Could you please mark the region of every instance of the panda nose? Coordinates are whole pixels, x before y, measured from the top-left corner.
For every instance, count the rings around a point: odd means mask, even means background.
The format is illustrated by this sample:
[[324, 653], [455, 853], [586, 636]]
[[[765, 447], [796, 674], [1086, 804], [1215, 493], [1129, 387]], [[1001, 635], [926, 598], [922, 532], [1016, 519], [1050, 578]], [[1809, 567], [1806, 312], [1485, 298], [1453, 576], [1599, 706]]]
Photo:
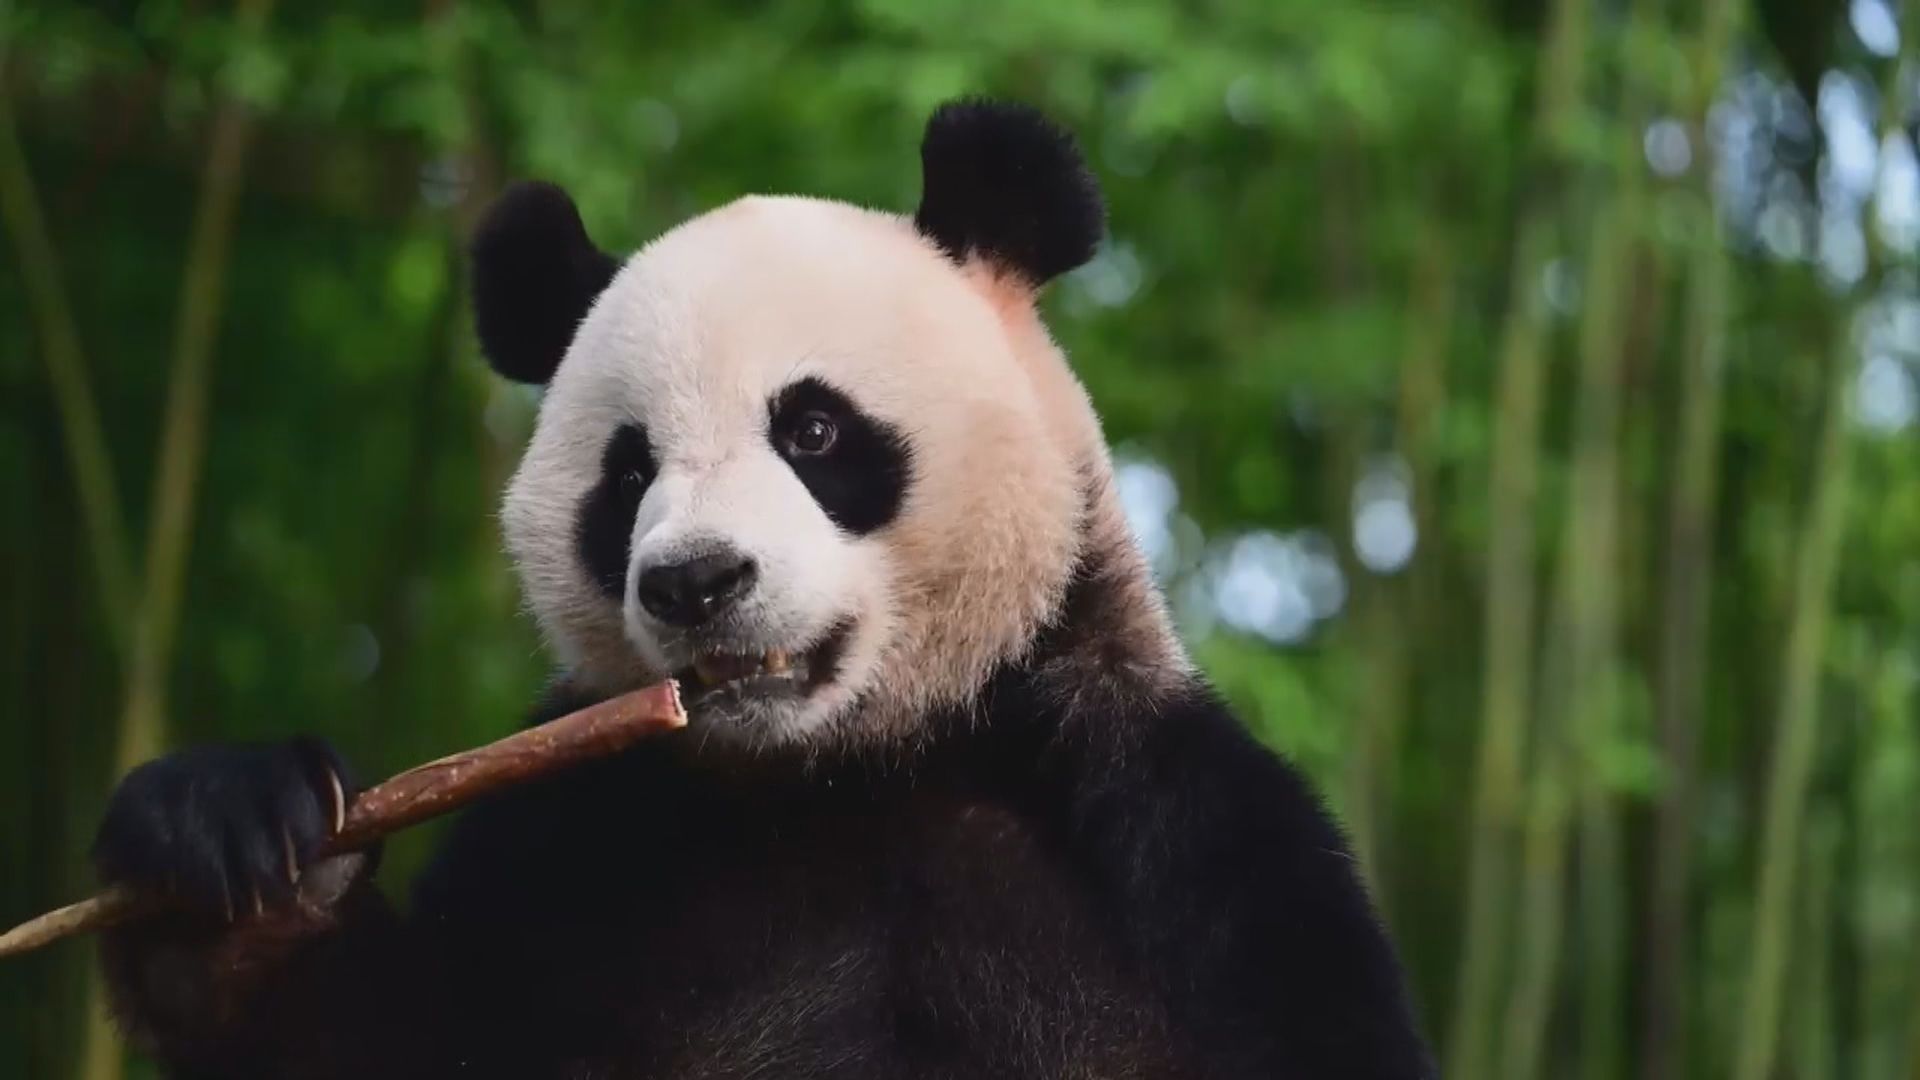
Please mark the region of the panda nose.
[[637, 581], [637, 597], [642, 608], [655, 618], [669, 625], [685, 628], [701, 625], [729, 609], [749, 592], [757, 581], [757, 565], [751, 557], [730, 550], [702, 555], [677, 562], [650, 567], [642, 571]]

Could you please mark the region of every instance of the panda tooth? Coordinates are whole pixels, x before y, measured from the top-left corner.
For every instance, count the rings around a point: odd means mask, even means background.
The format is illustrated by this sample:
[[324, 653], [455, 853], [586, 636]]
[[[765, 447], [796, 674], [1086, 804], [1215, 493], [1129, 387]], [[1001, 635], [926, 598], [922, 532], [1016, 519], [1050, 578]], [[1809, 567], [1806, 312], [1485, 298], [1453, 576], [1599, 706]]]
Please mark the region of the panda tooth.
[[768, 651], [763, 658], [761, 664], [763, 670], [769, 675], [785, 675], [789, 669], [789, 657], [785, 650], [775, 649]]

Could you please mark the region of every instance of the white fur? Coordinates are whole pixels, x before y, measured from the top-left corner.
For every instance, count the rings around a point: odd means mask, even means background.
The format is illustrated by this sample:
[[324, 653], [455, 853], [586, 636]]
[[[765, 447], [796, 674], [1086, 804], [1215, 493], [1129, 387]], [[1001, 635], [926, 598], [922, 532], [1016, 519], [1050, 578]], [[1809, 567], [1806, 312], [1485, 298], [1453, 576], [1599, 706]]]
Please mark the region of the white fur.
[[[632, 257], [594, 305], [549, 386], [531, 446], [506, 495], [506, 533], [532, 608], [573, 676], [595, 689], [614, 690], [663, 677], [689, 658], [631, 599], [634, 569], [718, 540], [758, 560], [760, 583], [737, 617], [746, 639], [761, 647], [803, 646], [849, 616], [857, 625], [836, 686], [761, 726], [760, 737], [791, 739], [837, 723], [901, 734], [927, 709], [964, 700], [997, 661], [1018, 654], [1062, 595], [1083, 533], [1087, 491], [1104, 491], [1105, 449], [1084, 394], [1030, 310], [1031, 297], [974, 267], [956, 267], [900, 217], [818, 199], [746, 198], [675, 228]], [[767, 439], [767, 403], [783, 386], [809, 375], [819, 376], [904, 433], [913, 449], [912, 479], [900, 518], [871, 536], [857, 539], [837, 530]], [[603, 446], [616, 426], [631, 419], [645, 424], [660, 469], [636, 517], [625, 605], [600, 595], [577, 560], [572, 529], [581, 499], [597, 480]]]

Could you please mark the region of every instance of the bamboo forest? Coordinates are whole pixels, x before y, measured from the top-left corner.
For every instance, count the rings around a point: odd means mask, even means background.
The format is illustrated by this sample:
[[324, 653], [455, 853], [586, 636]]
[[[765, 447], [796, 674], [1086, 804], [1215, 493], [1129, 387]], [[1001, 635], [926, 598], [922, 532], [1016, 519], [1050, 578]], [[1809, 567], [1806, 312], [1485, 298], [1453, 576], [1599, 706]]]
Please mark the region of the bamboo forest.
[[[971, 93], [1031, 102], [1077, 133], [1110, 201], [1101, 253], [1048, 290], [1043, 309], [1103, 416], [1129, 517], [1197, 663], [1263, 740], [1307, 769], [1347, 831], [1403, 958], [1442, 1073], [1467, 1078], [1920, 1079], [1920, 3], [1915, 0], [774, 0], [767, 2], [0, 0], [0, 925], [89, 893], [88, 844], [117, 777], [174, 746], [321, 733], [372, 778], [514, 731], [553, 670], [503, 552], [496, 500], [529, 437], [539, 394], [496, 377], [479, 358], [464, 290], [466, 240], [482, 208], [517, 178], [565, 183], [603, 246], [625, 253], [680, 220], [749, 192], [802, 193], [910, 209], [919, 189], [918, 134], [935, 104]], [[103, 1080], [156, 1075], [114, 1032], [86, 940], [0, 962], [0, 1076]], [[397, 896], [440, 831], [435, 823], [394, 839], [379, 875]]]

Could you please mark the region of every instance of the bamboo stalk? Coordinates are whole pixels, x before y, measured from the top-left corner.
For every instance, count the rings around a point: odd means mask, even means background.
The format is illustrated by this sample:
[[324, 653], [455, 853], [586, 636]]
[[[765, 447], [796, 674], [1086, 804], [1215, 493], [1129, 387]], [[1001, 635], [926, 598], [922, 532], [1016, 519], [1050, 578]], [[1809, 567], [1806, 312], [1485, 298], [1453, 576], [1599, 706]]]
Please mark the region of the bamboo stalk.
[[[0, 91], [0, 218], [10, 235], [40, 342], [85, 526], [95, 582], [110, 643], [124, 656], [129, 643], [125, 604], [134, 593], [130, 546], [104, 429], [57, 256], [19, 138], [8, 96]], [[0, 81], [4, 80], [7, 49], [0, 45]], [[5, 25], [6, 10], [0, 6], [0, 27]]]
[[1712, 536], [1718, 482], [1722, 392], [1732, 278], [1720, 213], [1713, 204], [1713, 159], [1707, 140], [1707, 118], [1734, 35], [1739, 7], [1731, 0], [1707, 0], [1696, 44], [1690, 128], [1700, 151], [1692, 185], [1707, 218], [1692, 240], [1688, 268], [1690, 299], [1678, 382], [1680, 399], [1667, 525], [1654, 707], [1657, 736], [1668, 779], [1656, 803], [1642, 984], [1641, 1075], [1648, 1080], [1672, 1080], [1687, 1074], [1688, 990], [1692, 985], [1688, 891], [1691, 882], [1696, 750], [1709, 645], [1708, 615], [1714, 559]]
[[1810, 822], [1803, 847], [1807, 870], [1798, 885], [1803, 899], [1795, 981], [1804, 1005], [1794, 1012], [1792, 1029], [1797, 1038], [1795, 1080], [1830, 1080], [1836, 1073], [1835, 1018], [1833, 1004], [1834, 981], [1831, 960], [1833, 941], [1832, 911], [1837, 875], [1836, 869], [1839, 825], [1836, 813], [1825, 807], [1814, 807], [1809, 814]]
[[[164, 701], [191, 540], [194, 506], [206, 441], [206, 408], [233, 229], [252, 124], [250, 109], [230, 99], [218, 108], [186, 259], [154, 487], [152, 522], [146, 550], [141, 602], [136, 613], [127, 703], [121, 718], [116, 764], [121, 772], [157, 754], [164, 741]], [[271, 9], [271, 0], [241, 0], [238, 21], [246, 32], [258, 33]]]
[[1857, 681], [1863, 696], [1860, 733], [1854, 748], [1847, 822], [1854, 840], [1851, 896], [1841, 899], [1852, 953], [1856, 960], [1854, 988], [1855, 1022], [1839, 1036], [1855, 1049], [1851, 1072], [1862, 1077], [1890, 1079], [1903, 1074], [1911, 1010], [1920, 990], [1920, 912], [1889, 910], [1885, 896], [1920, 893], [1920, 842], [1910, 825], [1920, 818], [1920, 793], [1909, 780], [1920, 736], [1911, 690], [1911, 662], [1897, 637], [1861, 660]]
[[1846, 388], [1854, 367], [1851, 348], [1842, 334], [1832, 356], [1808, 510], [1799, 542], [1795, 568], [1794, 608], [1785, 649], [1782, 687], [1767, 790], [1746, 993], [1738, 1029], [1734, 1076], [1739, 1080], [1767, 1080], [1777, 1052], [1779, 1014], [1790, 932], [1792, 889], [1797, 874], [1801, 827], [1815, 748], [1819, 690], [1830, 616], [1830, 605], [1851, 471], [1847, 434]]
[[1587, 983], [1581, 998], [1582, 1065], [1612, 1069], [1617, 1049], [1594, 1045], [1612, 1025], [1607, 1012], [1619, 980], [1615, 957], [1598, 954], [1620, 948], [1619, 911], [1608, 891], [1617, 884], [1618, 842], [1592, 757], [1600, 742], [1612, 737], [1612, 693], [1617, 629], [1619, 369], [1627, 266], [1637, 233], [1636, 198], [1628, 194], [1596, 215], [1587, 264], [1575, 421], [1576, 431], [1569, 511], [1558, 571], [1557, 609], [1549, 645], [1557, 673], [1547, 679], [1552, 693], [1542, 705], [1523, 850], [1522, 893], [1515, 977], [1506, 1015], [1501, 1074], [1511, 1080], [1537, 1077], [1555, 990], [1564, 919], [1568, 827], [1577, 810], [1581, 826], [1582, 956]]
[[[109, 451], [73, 313], [48, 228], [18, 134], [4, 82], [12, 42], [0, 42], [0, 216], [14, 245], [60, 420], [60, 426], [85, 528], [94, 581], [108, 642], [123, 664], [131, 647], [127, 605], [135, 593], [131, 549]], [[97, 974], [88, 970], [86, 1006], [82, 1029], [81, 1078], [112, 1080], [120, 1074], [118, 1045], [113, 1039]], [[0, 29], [12, 25], [11, 4], [0, 0]]]
[[[1779, 709], [1766, 796], [1747, 977], [1735, 1053], [1734, 1080], [1767, 1080], [1777, 1059], [1779, 1018], [1794, 919], [1792, 911], [1810, 779], [1817, 745], [1816, 723], [1833, 594], [1853, 467], [1847, 403], [1859, 356], [1847, 319], [1841, 317], [1838, 332], [1828, 332], [1829, 359], [1825, 406], [1806, 514], [1796, 556], [1794, 604], [1785, 650]], [[1898, 59], [1884, 70], [1880, 86], [1882, 131], [1889, 134], [1902, 129], [1916, 57], [1920, 57], [1920, 34], [1903, 31]], [[1872, 298], [1889, 255], [1869, 228], [1868, 263], [1863, 289]], [[1900, 6], [1900, 27], [1920, 26], [1920, 0], [1905, 0]]]
[[1612, 167], [1613, 209], [1598, 215], [1591, 242], [1588, 299], [1581, 344], [1574, 469], [1566, 546], [1571, 589], [1569, 715], [1579, 752], [1579, 942], [1581, 975], [1578, 1051], [1587, 1080], [1606, 1080], [1624, 1073], [1627, 1043], [1625, 954], [1628, 948], [1626, 870], [1618, 803], [1605, 778], [1602, 754], [1621, 737], [1619, 688], [1623, 519], [1621, 476], [1622, 408], [1634, 303], [1656, 299], [1631, 288], [1644, 249], [1649, 203], [1641, 136], [1655, 111], [1670, 97], [1670, 88], [1653, 84], [1636, 62], [1631, 47], [1663, 21], [1663, 0], [1632, 0], [1617, 49], [1623, 73]]
[[[1491, 533], [1488, 551], [1483, 709], [1475, 767], [1475, 789], [1462, 946], [1448, 1051], [1449, 1076], [1488, 1076], [1493, 1016], [1500, 993], [1512, 876], [1511, 850], [1522, 804], [1521, 763], [1530, 708], [1536, 550], [1533, 523], [1547, 319], [1541, 277], [1552, 255], [1556, 204], [1547, 192], [1537, 190], [1521, 211], [1510, 272], [1508, 309], [1500, 348], [1490, 475]], [[1584, 69], [1589, 0], [1555, 0], [1538, 68], [1541, 89], [1534, 123], [1539, 152], [1552, 163], [1559, 134], [1577, 108]], [[1535, 179], [1544, 188], [1550, 175]]]
[[[1624, 905], [1618, 894], [1625, 875], [1615, 801], [1603, 778], [1598, 756], [1619, 736], [1617, 693], [1620, 571], [1619, 442], [1626, 280], [1637, 247], [1641, 218], [1638, 194], [1627, 194], [1612, 221], [1613, 238], [1595, 236], [1600, 248], [1593, 263], [1605, 265], [1606, 293], [1593, 296], [1592, 322], [1606, 324], [1591, 331], [1583, 359], [1577, 418], [1578, 435], [1568, 541], [1573, 602], [1569, 716], [1580, 751], [1579, 775], [1572, 780], [1579, 795], [1579, 877], [1582, 974], [1580, 1041], [1583, 1066], [1590, 1080], [1604, 1080], [1617, 1074], [1623, 1034], [1620, 1016], [1624, 992], [1621, 953], [1625, 946]], [[1629, 191], [1638, 192], [1635, 182], [1623, 179]]]
[[1520, 950], [1507, 1016], [1502, 1072], [1515, 1080], [1538, 1076], [1554, 1000], [1562, 926], [1569, 823], [1578, 817], [1579, 930], [1578, 1059], [1584, 1074], [1598, 1080], [1620, 1074], [1626, 1045], [1624, 952], [1627, 944], [1624, 853], [1617, 801], [1606, 784], [1601, 755], [1619, 737], [1620, 597], [1624, 509], [1620, 489], [1623, 397], [1632, 308], [1636, 300], [1656, 301], [1631, 287], [1644, 243], [1649, 203], [1639, 135], [1667, 88], [1649, 84], [1629, 51], [1661, 18], [1661, 0], [1635, 0], [1615, 44], [1623, 76], [1608, 194], [1603, 195], [1589, 239], [1574, 416], [1575, 430], [1569, 509], [1563, 545], [1552, 653], [1564, 677], [1551, 680], [1555, 699], [1542, 713], [1533, 796], [1525, 835]]
[[1696, 239], [1689, 261], [1690, 297], [1686, 338], [1679, 378], [1681, 396], [1663, 572], [1663, 598], [1654, 704], [1656, 732], [1668, 779], [1656, 804], [1649, 892], [1641, 1074], [1649, 1080], [1686, 1076], [1686, 988], [1690, 986], [1688, 890], [1691, 880], [1698, 735], [1708, 652], [1708, 615], [1714, 560], [1712, 536], [1718, 479], [1722, 368], [1725, 356], [1732, 275], [1716, 213], [1716, 221]]
[[[434, 234], [442, 249], [442, 276], [428, 322], [424, 353], [413, 389], [404, 469], [396, 470], [399, 512], [393, 521], [386, 573], [373, 576], [374, 587], [366, 602], [385, 665], [403, 671], [418, 629], [407, 615], [408, 581], [417, 574], [437, 545], [432, 527], [438, 512], [435, 479], [441, 463], [450, 452], [465, 453], [464, 440], [445, 437], [450, 418], [470, 413], [469, 402], [455, 390], [461, 362], [471, 363], [471, 318], [466, 306], [467, 246], [476, 225], [498, 188], [496, 156], [485, 120], [479, 68], [473, 61], [471, 43], [452, 20], [457, 13], [455, 0], [425, 0], [422, 23], [427, 39], [444, 38], [450, 51], [450, 83], [458, 88], [464, 120], [460, 134], [428, 149], [448, 156], [465, 182], [456, 203], [426, 214], [419, 227]], [[369, 731], [388, 729], [406, 713], [405, 687], [400, 679], [385, 679], [376, 688], [376, 703], [365, 719]]]
[[[631, 747], [645, 737], [685, 727], [686, 719], [675, 684], [663, 682], [602, 702], [478, 748], [453, 754], [412, 768], [358, 795], [324, 850], [330, 856], [363, 850], [393, 833], [466, 806], [476, 799]], [[149, 915], [165, 906], [123, 887], [117, 887], [47, 913], [0, 934], [0, 958], [22, 954], [75, 934], [96, 931]]]
[[[1895, 931], [1896, 944], [1881, 948], [1868, 941], [1857, 985], [1860, 1028], [1852, 1069], [1861, 1075], [1896, 1074], [1902, 1053], [1910, 1055], [1905, 1066], [1920, 1078], [1920, 1013], [1916, 1013], [1912, 1028], [1904, 1031], [1900, 1017], [1920, 1001], [1920, 948], [1913, 943], [1914, 916], [1908, 913], [1904, 935]], [[1882, 72], [1880, 113], [1883, 146], [1892, 135], [1903, 134], [1911, 145], [1915, 134], [1909, 123], [1920, 92], [1915, 90], [1916, 61], [1920, 61], [1920, 0], [1903, 0], [1897, 5], [1900, 48], [1897, 59]], [[1900, 824], [1913, 820], [1913, 799], [1901, 799], [1893, 817], [1875, 814], [1859, 843], [1867, 854], [1859, 857], [1878, 871], [1882, 866], [1872, 851], [1872, 843], [1891, 829], [1908, 838], [1912, 834]], [[1879, 668], [1884, 691], [1889, 716], [1913, 718], [1910, 673], [1899, 664]], [[1897, 266], [1900, 272], [1911, 275], [1917, 263], [1911, 248], [1889, 248], [1880, 232], [1868, 224], [1870, 260], [1876, 264]], [[1912, 724], [1893, 719], [1888, 741], [1897, 761], [1902, 730], [1908, 739], [1917, 733]], [[1920, 866], [1909, 858], [1886, 865], [1891, 874], [1903, 869], [1908, 890], [1920, 881], [1913, 874]], [[1859, 883], [1857, 903], [1863, 917], [1869, 905], [1871, 884]], [[1874, 722], [1860, 750], [1872, 753], [1880, 725]], [[1868, 780], [1860, 783], [1863, 808], [1876, 785]], [[1888, 1018], [1886, 1035], [1874, 1029], [1883, 1009]], [[1864, 916], [1857, 925], [1864, 931], [1870, 924]], [[1911, 1050], [1896, 1044], [1911, 1039]], [[1884, 1060], [1879, 1052], [1884, 1045], [1888, 1049]], [[1879, 711], [1870, 704], [1869, 715]]]
[[[1411, 639], [1421, 624], [1415, 568], [1410, 565], [1392, 579], [1369, 575], [1359, 589], [1356, 621], [1371, 662], [1355, 737], [1349, 759], [1347, 821], [1354, 848], [1385, 916], [1391, 919], [1390, 890], [1383, 886], [1391, 857], [1391, 794], [1396, 777], [1395, 758], [1412, 701], [1414, 674]], [[1433, 472], [1427, 461], [1429, 431], [1445, 403], [1445, 365], [1458, 286], [1447, 230], [1436, 223], [1426, 224], [1411, 288], [1395, 422], [1395, 445], [1408, 468], [1418, 543], [1430, 543], [1435, 533], [1430, 516], [1421, 511], [1430, 505]]]
[[1542, 210], [1523, 221], [1514, 263], [1510, 313], [1502, 355], [1497, 426], [1492, 450], [1494, 531], [1489, 545], [1485, 680], [1481, 733], [1475, 767], [1473, 824], [1461, 955], [1449, 1051], [1449, 1076], [1487, 1076], [1491, 1015], [1499, 996], [1502, 946], [1509, 928], [1506, 893], [1512, 886], [1510, 847], [1520, 814], [1522, 756], [1529, 703], [1533, 596], [1533, 501], [1536, 478], [1531, 458], [1536, 450], [1545, 315], [1538, 282], [1547, 260], [1549, 225]]
[[[1407, 343], [1396, 413], [1396, 439], [1409, 467], [1417, 537], [1423, 542], [1437, 537], [1434, 490], [1433, 431], [1448, 402], [1447, 363], [1453, 343], [1453, 323], [1461, 289], [1457, 243], [1450, 228], [1427, 221], [1416, 273], [1412, 333]], [[1420, 567], [1432, 567], [1433, 559], [1414, 564]]]
[[[165, 702], [192, 532], [194, 508], [206, 438], [206, 407], [233, 226], [252, 121], [250, 109], [229, 98], [217, 110], [186, 258], [152, 501], [153, 505], [139, 599], [134, 611], [127, 684], [116, 734], [116, 776], [159, 753], [165, 741]], [[109, 1024], [102, 985], [96, 974], [90, 986], [85, 1040], [78, 1075], [84, 1080], [118, 1080], [124, 1073], [124, 1053]], [[235, 21], [243, 34], [259, 34], [271, 12], [272, 0], [239, 0]]]
[[[1517, 927], [1513, 985], [1507, 1003], [1497, 1076], [1510, 1080], [1537, 1075], [1554, 1000], [1554, 977], [1563, 930], [1567, 845], [1565, 841], [1566, 823], [1571, 813], [1571, 794], [1564, 782], [1542, 783], [1531, 794], [1523, 839], [1520, 885], [1522, 908]], [[1543, 773], [1565, 781], [1572, 748], [1566, 746], [1567, 731], [1541, 732]]]

